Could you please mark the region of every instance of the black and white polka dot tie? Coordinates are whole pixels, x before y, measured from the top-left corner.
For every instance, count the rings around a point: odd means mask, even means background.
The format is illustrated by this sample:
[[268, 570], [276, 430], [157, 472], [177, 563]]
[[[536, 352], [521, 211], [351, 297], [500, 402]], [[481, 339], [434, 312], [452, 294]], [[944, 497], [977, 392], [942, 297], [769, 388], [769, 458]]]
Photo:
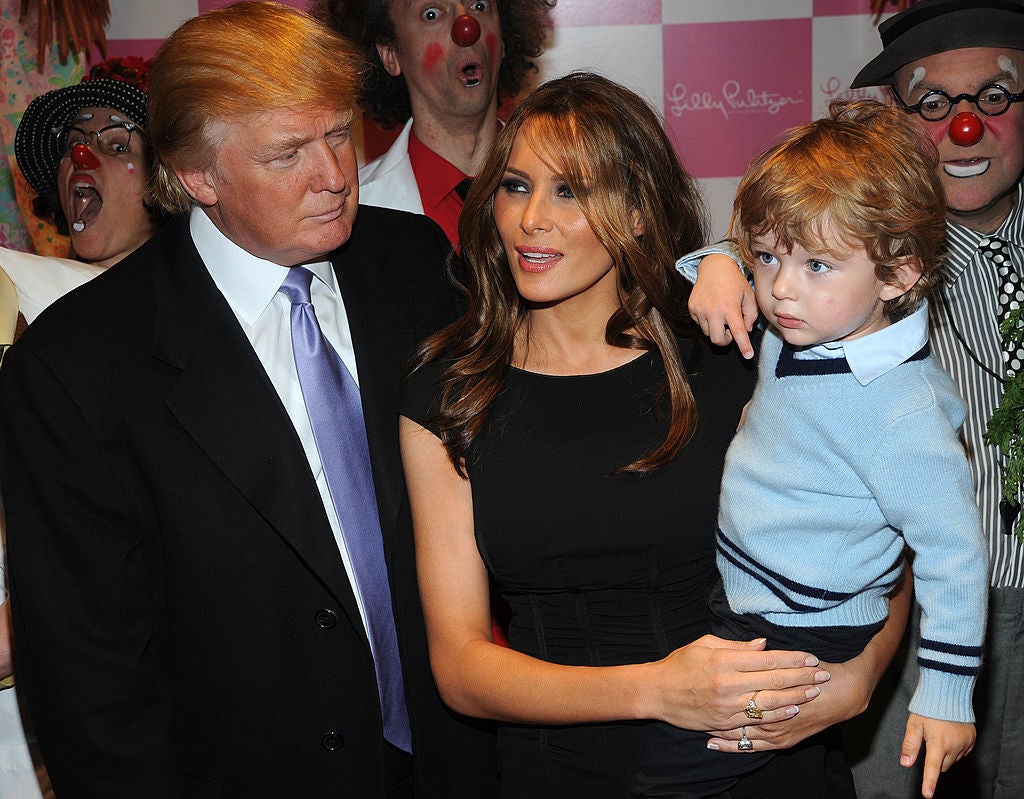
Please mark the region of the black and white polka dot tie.
[[[1019, 276], [1013, 266], [1006, 243], [996, 237], [985, 237], [979, 244], [979, 252], [991, 262], [996, 269], [999, 281], [998, 288], [998, 323], [1002, 323], [1010, 312], [1024, 305], [1024, 287]], [[1011, 340], [1003, 336], [1003, 355], [1006, 377], [1011, 378], [1024, 368], [1024, 342]]]

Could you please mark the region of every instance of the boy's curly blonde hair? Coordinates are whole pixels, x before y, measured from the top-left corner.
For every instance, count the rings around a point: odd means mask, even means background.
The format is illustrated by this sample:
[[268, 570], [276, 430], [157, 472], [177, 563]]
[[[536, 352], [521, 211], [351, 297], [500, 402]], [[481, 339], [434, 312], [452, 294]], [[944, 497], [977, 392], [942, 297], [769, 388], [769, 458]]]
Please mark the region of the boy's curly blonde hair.
[[906, 293], [885, 303], [885, 316], [892, 322], [910, 314], [940, 284], [946, 227], [944, 194], [937, 175], [938, 156], [933, 143], [922, 135], [904, 112], [873, 100], [834, 100], [829, 107], [829, 116], [791, 130], [750, 164], [737, 190], [730, 229], [745, 264], [753, 264], [752, 238], [773, 234], [780, 246], [791, 250], [795, 244], [816, 252], [835, 252], [837, 234], [848, 251], [863, 247], [876, 266], [878, 280], [896, 285], [895, 268], [911, 259], [918, 259], [922, 277]]

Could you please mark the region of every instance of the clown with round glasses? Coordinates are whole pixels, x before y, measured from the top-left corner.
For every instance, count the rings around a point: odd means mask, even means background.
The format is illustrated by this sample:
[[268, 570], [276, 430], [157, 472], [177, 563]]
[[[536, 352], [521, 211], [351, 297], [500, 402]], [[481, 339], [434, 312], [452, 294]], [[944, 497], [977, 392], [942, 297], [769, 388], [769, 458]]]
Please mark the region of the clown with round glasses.
[[112, 59], [94, 67], [87, 78], [77, 85], [58, 89], [36, 97], [27, 108], [15, 135], [15, 152], [20, 169], [39, 197], [33, 202], [36, 216], [54, 222], [60, 232], [70, 234], [73, 252], [79, 260], [103, 267], [112, 265], [146, 241], [165, 219], [146, 205], [144, 193], [148, 175], [148, 144], [145, 133], [147, 116], [145, 87], [148, 79], [148, 65], [140, 59]]
[[[980, 113], [990, 116], [998, 116], [1009, 110], [1010, 104], [1024, 99], [1024, 93], [1015, 94], [998, 84], [991, 84], [974, 94], [962, 93], [954, 97], [939, 89], [928, 90], [914, 105], [908, 105], [893, 87], [892, 96], [904, 110], [910, 113], [917, 113], [926, 121], [938, 121], [947, 117], [953, 108], [963, 101], [971, 102]], [[965, 119], [955, 128], [951, 127], [951, 137], [956, 143], [969, 146], [980, 141], [984, 128], [970, 120], [974, 115], [969, 110], [956, 115]], [[970, 136], [954, 133], [961, 127], [968, 127], [972, 132]]]
[[[977, 691], [978, 742], [966, 761], [940, 783], [935, 799], [1017, 797], [1024, 780], [1020, 741], [1024, 739], [1024, 641], [1024, 543], [1011, 533], [1020, 505], [1003, 501], [1001, 487], [1003, 453], [984, 437], [988, 422], [1000, 403], [1015, 354], [1004, 349], [998, 325], [1004, 307], [1020, 301], [1012, 287], [1024, 276], [1024, 67], [1024, 0], [922, 0], [881, 23], [882, 51], [857, 74], [850, 87], [887, 86], [893, 102], [912, 115], [919, 132], [934, 142], [939, 154], [938, 174], [947, 204], [945, 284], [929, 307], [930, 341], [934, 356], [950, 374], [969, 410], [960, 434], [966, 449], [988, 543], [990, 584], [986, 646]], [[904, 734], [902, 713], [918, 676], [917, 652], [911, 651], [906, 658], [897, 658], [864, 723], [846, 733], [858, 794], [863, 799], [909, 799], [920, 794], [920, 774], [912, 752], [897, 760], [890, 755]], [[715, 343], [735, 342], [748, 358], [754, 354], [747, 335], [757, 316], [752, 293], [730, 259], [715, 255], [703, 262], [690, 302], [691, 313]], [[698, 253], [680, 260], [680, 269], [691, 276]], [[908, 637], [915, 638], [915, 616]]]
[[[1002, 397], [1009, 373], [998, 325], [1010, 274], [1024, 275], [1024, 7], [1024, 0], [923, 0], [879, 26], [883, 49], [854, 79], [851, 86], [887, 85], [894, 102], [915, 115], [918, 129], [935, 143], [940, 155], [938, 174], [947, 200], [947, 241], [946, 284], [930, 310], [931, 342], [935, 357], [952, 376], [969, 409], [962, 431], [989, 544], [990, 593], [984, 662], [975, 696], [979, 723], [976, 751], [941, 784], [936, 799], [971, 797], [999, 798], [1019, 795], [1024, 775], [1024, 760], [1019, 749], [1024, 723], [1019, 713], [1024, 665], [1024, 545], [1012, 533], [1016, 508], [1001, 500], [1002, 452], [983, 437], [988, 422]], [[885, 712], [865, 720], [864, 728], [877, 730], [864, 760], [853, 767], [860, 797], [914, 797], [914, 773], [881, 754], [894, 741], [899, 725], [892, 710], [901, 704], [918, 671], [916, 653], [910, 652], [901, 670], [893, 673], [892, 701], [872, 709]]]

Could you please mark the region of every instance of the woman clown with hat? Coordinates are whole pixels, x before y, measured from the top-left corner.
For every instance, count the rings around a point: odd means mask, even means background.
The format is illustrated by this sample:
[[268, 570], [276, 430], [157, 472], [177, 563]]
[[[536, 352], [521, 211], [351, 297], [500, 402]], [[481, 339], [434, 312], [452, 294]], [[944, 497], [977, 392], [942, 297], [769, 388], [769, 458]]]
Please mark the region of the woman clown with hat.
[[[44, 257], [0, 248], [0, 358], [26, 323], [51, 302], [123, 258], [147, 240], [164, 221], [163, 215], [147, 206], [143, 196], [148, 178], [147, 97], [149, 63], [140, 58], [113, 58], [92, 68], [88, 77], [77, 85], [53, 90], [35, 98], [26, 109], [15, 135], [15, 153], [20, 169], [37, 195], [32, 204], [37, 217], [54, 223], [60, 233], [69, 233], [76, 260]], [[0, 795], [8, 799], [38, 799], [52, 796], [45, 770], [34, 763], [13, 687], [8, 605], [3, 571], [0, 567]]]
[[55, 223], [60, 232], [70, 234], [74, 254], [79, 260], [107, 268], [144, 243], [165, 220], [145, 204], [144, 193], [148, 176], [147, 105], [148, 63], [140, 58], [115, 58], [94, 66], [86, 79], [76, 85], [58, 89], [36, 97], [27, 108], [15, 135], [15, 152], [18, 165], [37, 195], [34, 205], [36, 216]]

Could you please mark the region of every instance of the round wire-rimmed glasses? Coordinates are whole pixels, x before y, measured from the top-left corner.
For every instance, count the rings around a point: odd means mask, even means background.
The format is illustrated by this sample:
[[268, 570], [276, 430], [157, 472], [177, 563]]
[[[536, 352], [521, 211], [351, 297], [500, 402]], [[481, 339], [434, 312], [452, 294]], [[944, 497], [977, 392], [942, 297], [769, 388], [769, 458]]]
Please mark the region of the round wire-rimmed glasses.
[[915, 105], [908, 105], [894, 89], [893, 94], [903, 110], [909, 113], [917, 113], [927, 121], [939, 121], [948, 116], [954, 106], [965, 100], [974, 104], [978, 111], [987, 116], [997, 116], [1006, 112], [1012, 103], [1019, 102], [1024, 98], [1024, 93], [1015, 94], [998, 84], [992, 84], [983, 88], [976, 94], [963, 93], [954, 97], [941, 90], [928, 91]]

